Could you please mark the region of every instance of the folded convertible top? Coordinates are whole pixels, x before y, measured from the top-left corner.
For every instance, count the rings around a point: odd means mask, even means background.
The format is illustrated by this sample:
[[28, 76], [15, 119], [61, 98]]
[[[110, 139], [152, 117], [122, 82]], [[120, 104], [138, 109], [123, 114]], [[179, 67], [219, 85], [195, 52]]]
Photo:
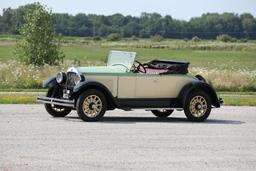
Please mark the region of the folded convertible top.
[[177, 61], [163, 60], [153, 60], [151, 61], [146, 63], [143, 65], [147, 68], [152, 69], [166, 70], [167, 71], [160, 74], [187, 74], [188, 72], [188, 67], [190, 63], [188, 62]]

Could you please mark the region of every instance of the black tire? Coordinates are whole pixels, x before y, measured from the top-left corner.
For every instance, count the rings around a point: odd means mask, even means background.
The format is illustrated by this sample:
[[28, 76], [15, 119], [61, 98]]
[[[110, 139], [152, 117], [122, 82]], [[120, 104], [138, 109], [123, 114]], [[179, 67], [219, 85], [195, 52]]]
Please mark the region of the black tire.
[[152, 110], [151, 112], [157, 117], [162, 118], [166, 118], [172, 114], [174, 110], [162, 110], [164, 111], [158, 110]]
[[[44, 105], [46, 110], [51, 116], [56, 117], [64, 117], [70, 113], [71, 111], [71, 109], [66, 107], [54, 105], [48, 104], [46, 104]], [[54, 97], [53, 92], [54, 92], [54, 88], [49, 88], [49, 89], [46, 95], [48, 97]]]
[[[76, 108], [77, 108], [77, 112], [79, 116], [83, 121], [90, 122], [94, 122], [100, 120], [104, 115], [106, 111], [107, 107], [107, 103], [105, 95], [100, 91], [93, 89], [89, 89], [91, 90], [87, 90], [78, 97]], [[89, 100], [90, 99], [92, 100]]]
[[207, 119], [210, 114], [211, 110], [211, 101], [209, 95], [202, 91], [198, 91], [198, 90], [190, 93], [187, 97], [185, 101], [184, 107], [184, 111], [186, 116], [188, 120], [195, 122], [201, 122]]

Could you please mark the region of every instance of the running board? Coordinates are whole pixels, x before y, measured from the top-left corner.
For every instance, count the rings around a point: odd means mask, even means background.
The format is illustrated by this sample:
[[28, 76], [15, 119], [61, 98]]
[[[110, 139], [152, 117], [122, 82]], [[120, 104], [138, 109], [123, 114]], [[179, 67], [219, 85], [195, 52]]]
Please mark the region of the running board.
[[75, 101], [74, 100], [70, 100], [55, 98], [47, 97], [43, 96], [39, 96], [38, 98], [37, 96], [37, 102], [40, 103], [55, 105], [63, 106], [68, 107], [74, 108], [76, 106], [74, 105]]

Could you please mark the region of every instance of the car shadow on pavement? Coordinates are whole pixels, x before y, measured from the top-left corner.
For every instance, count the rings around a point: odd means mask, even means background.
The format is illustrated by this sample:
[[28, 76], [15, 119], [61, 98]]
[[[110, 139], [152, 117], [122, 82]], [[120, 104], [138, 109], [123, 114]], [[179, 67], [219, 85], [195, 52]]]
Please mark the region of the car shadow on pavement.
[[[185, 118], [172, 117], [166, 118], [147, 117], [135, 117], [109, 116], [105, 116], [99, 121], [97, 122], [110, 123], [150, 123], [148, 122], [157, 123], [162, 123], [160, 122], [167, 123], [194, 123], [190, 121], [189, 121]], [[245, 122], [233, 120], [229, 120], [213, 119], [207, 119], [207, 120], [203, 122], [199, 122], [202, 124], [229, 124], [236, 125], [245, 123]], [[75, 116], [66, 116], [67, 120], [71, 119], [70, 121], [74, 119], [79, 119], [80, 121], [80, 118]]]

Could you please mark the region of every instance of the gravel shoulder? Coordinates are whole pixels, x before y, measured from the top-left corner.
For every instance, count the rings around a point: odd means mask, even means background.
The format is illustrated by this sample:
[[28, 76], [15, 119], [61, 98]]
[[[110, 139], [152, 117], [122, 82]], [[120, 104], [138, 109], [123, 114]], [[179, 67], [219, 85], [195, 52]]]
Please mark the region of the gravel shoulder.
[[82, 122], [77, 116], [76, 111], [64, 118], [54, 118], [47, 114], [42, 105], [0, 105], [0, 170], [71, 170], [165, 170], [255, 170], [256, 166], [256, 107], [232, 107], [226, 106], [219, 109], [214, 109], [206, 122], [200, 123], [192, 123], [187, 121], [183, 113], [175, 111], [171, 117], [166, 119], [160, 119], [156, 118], [149, 112], [141, 110], [126, 112], [120, 110], [108, 111], [102, 121], [93, 123]]

